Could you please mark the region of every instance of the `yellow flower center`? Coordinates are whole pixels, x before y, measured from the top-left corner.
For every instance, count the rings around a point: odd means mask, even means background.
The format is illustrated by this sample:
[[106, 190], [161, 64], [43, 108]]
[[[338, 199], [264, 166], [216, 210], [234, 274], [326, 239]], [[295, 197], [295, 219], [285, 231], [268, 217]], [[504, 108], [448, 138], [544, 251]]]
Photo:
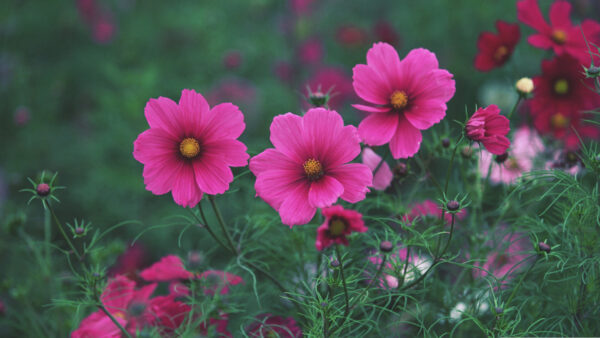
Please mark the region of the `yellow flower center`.
[[518, 161], [514, 158], [509, 158], [506, 163], [506, 165], [509, 169], [518, 170], [520, 167]]
[[565, 79], [558, 79], [554, 84], [554, 90], [557, 94], [562, 95], [566, 94], [568, 92], [569, 88], [569, 84], [567, 80]]
[[323, 170], [322, 165], [318, 160], [312, 158], [307, 160], [306, 160], [303, 165], [303, 166], [305, 173], [309, 179], [310, 180], [316, 180], [320, 178], [323, 174]]
[[552, 32], [551, 36], [552, 40], [558, 44], [562, 44], [566, 42], [567, 36], [564, 30], [556, 29]]
[[403, 91], [395, 91], [391, 94], [390, 98], [390, 102], [392, 106], [396, 109], [402, 109], [406, 107], [408, 103], [408, 98], [407, 94]]
[[507, 47], [502, 45], [495, 51], [494, 56], [493, 56], [496, 61], [501, 61], [508, 53], [508, 49]]
[[551, 118], [551, 125], [556, 129], [560, 129], [564, 128], [568, 126], [569, 122], [568, 118], [564, 115], [560, 113], [555, 113]]
[[335, 237], [339, 236], [343, 234], [346, 228], [346, 224], [343, 220], [339, 219], [334, 219], [330, 221], [329, 227], [329, 231], [330, 235]]
[[179, 147], [180, 153], [185, 157], [191, 159], [195, 157], [199, 154], [200, 150], [200, 146], [197, 140], [193, 138], [186, 138], [180, 143]]
[[126, 317], [125, 313], [124, 313], [120, 311], [117, 312], [113, 314], [114, 317], [118, 317], [122, 319], [125, 319], [126, 321]]

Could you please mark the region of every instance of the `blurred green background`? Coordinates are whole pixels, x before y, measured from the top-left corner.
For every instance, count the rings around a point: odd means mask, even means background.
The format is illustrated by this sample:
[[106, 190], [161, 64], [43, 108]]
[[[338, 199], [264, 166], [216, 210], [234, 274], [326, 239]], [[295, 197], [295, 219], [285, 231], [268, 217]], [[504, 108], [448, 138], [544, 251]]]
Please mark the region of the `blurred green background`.
[[[465, 107], [472, 113], [475, 105], [489, 104], [490, 97], [506, 109], [514, 102], [511, 86], [521, 76], [533, 76], [539, 72], [539, 60], [548, 54], [528, 46], [525, 40], [532, 30], [521, 24], [521, 41], [508, 65], [488, 73], [478, 73], [473, 66], [477, 38], [481, 31], [495, 31], [494, 22], [498, 19], [516, 23], [516, 1], [479, 0], [301, 1], [270, 0], [184, 1], [144, 1], [126, 0], [80, 1], [5, 0], [0, 3], [0, 214], [6, 241], [14, 226], [27, 227], [27, 233], [42, 233], [43, 215], [37, 202], [26, 206], [29, 195], [18, 190], [30, 187], [26, 177], [36, 178], [44, 170], [59, 173], [58, 184], [68, 188], [58, 193], [61, 203], [55, 207], [61, 219], [83, 218], [102, 230], [123, 220], [139, 220], [143, 224], [124, 227], [113, 235], [114, 241], [123, 245], [149, 226], [163, 222], [165, 216], [182, 212], [173, 202], [171, 195], [155, 196], [144, 188], [141, 165], [132, 157], [133, 143], [139, 133], [148, 128], [143, 108], [149, 99], [164, 96], [178, 101], [182, 88], [193, 88], [209, 98], [211, 105], [230, 100], [245, 113], [247, 128], [241, 138], [253, 156], [269, 146], [268, 127], [273, 116], [290, 111], [299, 113], [308, 106], [302, 103], [306, 85], [321, 70], [333, 67], [346, 74], [346, 87], [351, 84], [352, 66], [365, 62], [366, 52], [375, 41], [386, 39], [393, 43], [402, 59], [412, 48], [423, 47], [435, 52], [442, 67], [454, 74], [458, 91], [449, 104], [447, 121], [464, 119]], [[150, 231], [140, 239], [156, 258], [173, 251], [180, 228]], [[227, 214], [238, 214], [251, 210], [250, 204], [267, 209], [266, 204], [254, 198], [254, 191], [247, 185], [229, 200]], [[359, 101], [352, 93], [344, 93], [336, 108], [348, 123], [358, 123], [362, 117], [349, 105]], [[0, 247], [3, 274], [15, 274], [21, 261], [13, 259], [16, 251]], [[598, 4], [594, 1], [574, 1], [575, 17], [598, 17]], [[191, 247], [201, 246], [193, 236], [185, 239]], [[545, 13], [551, 1], [541, 1], [542, 9]], [[299, 8], [303, 1], [308, 5], [306, 9]]]

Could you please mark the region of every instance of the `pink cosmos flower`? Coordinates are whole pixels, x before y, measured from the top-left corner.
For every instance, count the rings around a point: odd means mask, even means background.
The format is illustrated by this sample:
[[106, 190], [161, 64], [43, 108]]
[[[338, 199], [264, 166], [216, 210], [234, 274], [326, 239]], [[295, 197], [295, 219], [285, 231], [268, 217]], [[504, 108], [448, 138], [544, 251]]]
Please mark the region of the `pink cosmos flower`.
[[[403, 220], [405, 223], [412, 222], [416, 219], [419, 218], [431, 217], [436, 219], [440, 219], [442, 212], [442, 206], [435, 202], [431, 200], [424, 200], [424, 201], [417, 203], [412, 204], [409, 208], [409, 213], [403, 216]], [[461, 220], [466, 217], [466, 209], [462, 208], [460, 212], [456, 213], [455, 219]], [[449, 226], [452, 219], [452, 215], [446, 212], [444, 218]]]
[[145, 108], [145, 112], [150, 128], [139, 135], [134, 144], [134, 158], [144, 164], [144, 181], [147, 190], [159, 195], [171, 192], [176, 203], [184, 207], [194, 207], [200, 200], [203, 194], [223, 194], [228, 188], [234, 177], [229, 166], [245, 166], [247, 162], [246, 146], [237, 139], [245, 128], [242, 112], [232, 103], [223, 103], [210, 108], [203, 96], [193, 90], [183, 90], [178, 104], [167, 98], [150, 99]]
[[346, 236], [354, 232], [365, 232], [369, 229], [366, 228], [362, 219], [362, 214], [356, 211], [345, 209], [339, 205], [336, 205], [322, 209], [322, 213], [325, 218], [324, 222], [317, 230], [317, 238], [315, 244], [316, 248], [320, 251], [334, 244], [342, 244], [347, 246], [349, 243]]
[[279, 213], [283, 223], [290, 226], [308, 223], [314, 216], [316, 209], [331, 206], [340, 198], [352, 204], [364, 199], [372, 180], [371, 170], [365, 164], [347, 163], [355, 158], [361, 151], [356, 128], [350, 125], [345, 126], [342, 118], [337, 112], [320, 108], [312, 108], [303, 117], [290, 113], [274, 117], [270, 130], [270, 139], [275, 148], [269, 148], [250, 160], [250, 169], [257, 178], [255, 185], [256, 193]]
[[504, 154], [510, 145], [510, 142], [506, 136], [510, 129], [508, 118], [500, 114], [500, 109], [495, 105], [491, 105], [485, 108], [479, 108], [468, 121], [465, 127], [465, 130], [468, 138], [477, 142], [481, 142], [488, 151], [494, 154], [499, 155]]
[[[503, 237], [502, 244], [507, 244], [503, 247], [501, 246], [487, 256], [486, 261], [481, 267], [493, 274], [493, 276], [499, 279], [504, 279], [503, 283], [512, 278], [511, 274], [520, 266], [522, 261], [528, 257], [526, 253], [528, 242], [521, 234], [509, 234]], [[472, 273], [475, 278], [481, 278], [487, 276], [488, 272], [478, 269], [473, 269]], [[480, 266], [480, 262], [476, 262], [474, 266]]]
[[439, 69], [436, 55], [425, 49], [414, 49], [401, 61], [395, 49], [387, 43], [377, 43], [367, 52], [367, 64], [356, 65], [353, 69], [353, 86], [358, 96], [369, 103], [369, 105], [359, 104], [352, 105], [357, 109], [372, 113], [359, 124], [358, 131], [360, 136], [366, 144], [373, 146], [389, 143], [391, 152], [395, 159], [412, 157], [419, 149], [422, 139], [421, 131], [429, 128], [443, 119], [447, 108], [446, 103], [455, 94], [455, 82], [452, 74], [443, 69]]
[[[481, 151], [479, 165], [479, 169], [482, 177], [487, 177], [491, 161], [494, 160], [497, 162], [492, 164], [490, 176], [490, 181], [496, 183], [513, 184], [525, 172], [533, 170], [533, 161], [536, 156], [543, 152], [545, 148], [541, 139], [536, 132], [525, 126], [517, 130], [513, 136], [513, 141], [512, 146], [505, 155], [501, 155], [494, 159], [493, 155], [486, 151]], [[507, 156], [500, 161], [497, 159], [501, 156]]]
[[[403, 276], [401, 275], [404, 271], [404, 265], [407, 260], [408, 248], [401, 248], [395, 253], [390, 255], [383, 269], [379, 282], [379, 287], [383, 289], [394, 289], [400, 286], [399, 277], [401, 280]], [[403, 277], [404, 281], [411, 281], [427, 271], [431, 265], [431, 260], [416, 253], [411, 252], [408, 258], [408, 264], [406, 276]], [[377, 253], [376, 255], [369, 257], [368, 260], [377, 267], [382, 263], [382, 255]]]
[[591, 60], [586, 43], [586, 38], [589, 44], [600, 44], [600, 24], [592, 20], [585, 20], [579, 25], [572, 25], [570, 17], [571, 5], [569, 2], [560, 0], [554, 1], [550, 8], [549, 16], [550, 18], [550, 26], [545, 20], [540, 10], [537, 0], [522, 0], [517, 3], [517, 16], [519, 20], [536, 30], [537, 34], [529, 36], [528, 41], [532, 46], [544, 49], [553, 49], [557, 55], [568, 54], [577, 59], [579, 63], [589, 67]]
[[362, 154], [362, 162], [365, 164], [373, 171], [377, 170], [378, 171], [373, 173], [373, 188], [377, 190], [385, 190], [389, 186], [390, 186], [394, 175], [389, 166], [387, 162], [383, 161], [383, 163], [379, 166], [382, 160], [382, 158], [378, 155], [369, 147], [364, 147]]
[[302, 337], [302, 332], [295, 321], [292, 317], [285, 318], [280, 316], [276, 316], [271, 314], [264, 314], [256, 317], [256, 321], [249, 326], [246, 330], [246, 333], [251, 337], [269, 337], [292, 338], [297, 338]]

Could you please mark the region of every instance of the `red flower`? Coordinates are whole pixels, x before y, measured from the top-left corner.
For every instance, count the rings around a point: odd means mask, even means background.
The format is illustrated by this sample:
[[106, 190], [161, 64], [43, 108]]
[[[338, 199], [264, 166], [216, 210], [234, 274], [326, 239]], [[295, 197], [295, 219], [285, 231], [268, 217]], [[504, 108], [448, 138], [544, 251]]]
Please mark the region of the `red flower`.
[[320, 251], [334, 244], [340, 244], [347, 245], [349, 244], [346, 236], [353, 232], [365, 232], [369, 229], [366, 228], [362, 219], [362, 214], [353, 210], [348, 210], [339, 205], [333, 205], [335, 206], [324, 208], [322, 209], [322, 213], [325, 217], [325, 221], [317, 230], [317, 238], [315, 244], [316, 248]]
[[495, 105], [491, 105], [485, 108], [479, 108], [466, 124], [465, 130], [468, 138], [477, 142], [481, 142], [488, 151], [494, 154], [499, 155], [504, 154], [510, 145], [510, 142], [506, 136], [510, 130], [508, 118], [500, 114], [500, 109]]
[[569, 54], [586, 66], [590, 64], [590, 55], [587, 48], [586, 42], [586, 38], [589, 44], [596, 44], [600, 43], [600, 24], [592, 20], [585, 20], [579, 25], [574, 26], [571, 22], [570, 17], [571, 6], [569, 2], [561, 0], [555, 1], [550, 8], [549, 16], [550, 18], [550, 25], [545, 21], [540, 10], [537, 0], [522, 0], [517, 3], [517, 12], [518, 19], [527, 25], [537, 30], [537, 34], [529, 36], [528, 41], [532, 46], [544, 49], [553, 49], [557, 55]]
[[498, 31], [497, 35], [490, 32], [482, 32], [479, 36], [477, 43], [477, 45], [479, 52], [475, 59], [475, 68], [480, 71], [489, 71], [504, 64], [510, 57], [516, 45], [520, 39], [520, 32], [518, 24], [510, 24], [500, 20], [496, 21], [496, 27]]
[[118, 257], [116, 262], [113, 267], [111, 267], [108, 274], [109, 276], [124, 275], [133, 280], [138, 280], [137, 273], [141, 267], [145, 266], [146, 256], [146, 251], [143, 246], [137, 243], [127, 248], [127, 249], [123, 254]]
[[542, 62], [542, 75], [533, 78], [534, 84], [534, 96], [529, 103], [530, 112], [534, 120], [534, 125], [541, 134], [551, 134], [556, 138], [564, 141], [569, 149], [577, 148], [580, 140], [571, 128], [575, 128], [581, 137], [598, 137], [599, 133], [597, 127], [590, 125], [582, 126], [583, 111], [595, 109], [600, 105], [600, 96], [592, 91], [593, 85], [592, 79], [586, 79], [582, 72], [578, 61], [567, 55], [563, 55]]

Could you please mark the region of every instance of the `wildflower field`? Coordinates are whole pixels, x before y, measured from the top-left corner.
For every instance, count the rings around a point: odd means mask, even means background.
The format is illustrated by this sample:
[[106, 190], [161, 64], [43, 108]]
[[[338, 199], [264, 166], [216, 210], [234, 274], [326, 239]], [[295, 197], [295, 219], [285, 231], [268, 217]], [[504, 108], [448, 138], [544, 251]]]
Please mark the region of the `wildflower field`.
[[600, 2], [593, 0], [420, 1], [262, 0], [193, 1], [79, 0], [61, 1], [17, 0], [0, 3], [0, 337], [407, 337], [600, 336]]

